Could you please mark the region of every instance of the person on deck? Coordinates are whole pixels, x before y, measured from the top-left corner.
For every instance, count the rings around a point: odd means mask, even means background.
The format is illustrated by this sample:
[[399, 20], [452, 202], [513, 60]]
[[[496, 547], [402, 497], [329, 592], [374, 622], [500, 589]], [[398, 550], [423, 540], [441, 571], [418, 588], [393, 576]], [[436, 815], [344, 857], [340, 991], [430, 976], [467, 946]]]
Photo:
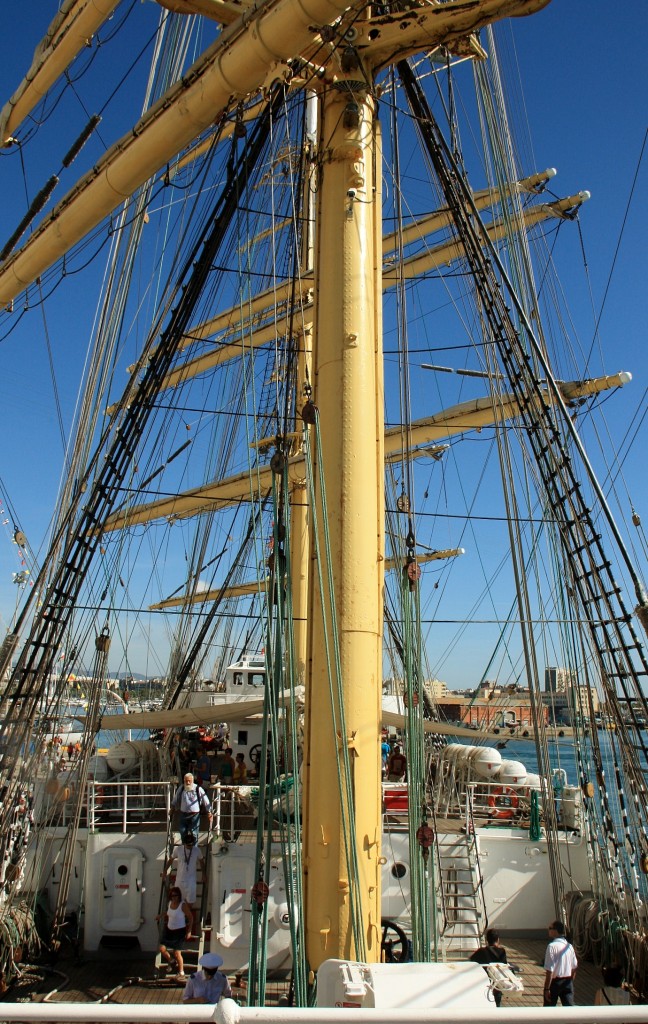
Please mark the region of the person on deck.
[[[472, 961], [482, 965], [486, 965], [490, 963], [508, 963], [506, 949], [501, 945], [499, 933], [494, 929], [488, 929], [486, 932], [486, 945], [475, 950], [469, 959]], [[495, 988], [493, 990], [494, 1001], [497, 1007], [500, 1007], [502, 1000], [502, 992]]]
[[227, 747], [218, 768], [218, 777], [220, 782], [225, 785], [231, 784], [233, 780], [236, 763], [232, 755], [233, 754], [232, 747]]
[[233, 782], [239, 784], [244, 784], [247, 779], [247, 766], [245, 762], [244, 753], [240, 752], [236, 756], [236, 761], [233, 773]]
[[223, 960], [219, 955], [209, 952], [203, 955], [199, 961], [200, 971], [190, 976], [183, 995], [183, 1003], [188, 1004], [217, 1004], [222, 997], [231, 998], [232, 994], [228, 978], [219, 972], [218, 968], [223, 964]]
[[198, 784], [210, 785], [211, 781], [212, 767], [212, 763], [211, 759], [202, 745], [197, 748], [197, 756], [195, 764], [195, 771]]
[[174, 848], [170, 865], [177, 864], [175, 884], [181, 890], [184, 901], [191, 906], [193, 911], [196, 899], [197, 885], [197, 870], [199, 866], [202, 872], [204, 861], [196, 842], [196, 838], [192, 832], [185, 832], [182, 837], [182, 844]]
[[181, 738], [178, 747], [178, 758], [182, 772], [184, 772], [188, 770], [191, 764], [191, 750], [188, 738], [186, 736]]
[[389, 743], [384, 735], [381, 742], [381, 749], [382, 771], [383, 776], [387, 774], [387, 766], [388, 762], [391, 752], [391, 748]]
[[563, 1006], [574, 1006], [574, 992], [573, 981], [578, 964], [575, 952], [565, 935], [565, 927], [562, 921], [556, 920], [548, 926], [549, 940], [544, 959], [545, 978], [543, 1006], [556, 1006], [559, 998]]
[[184, 965], [182, 953], [184, 942], [190, 938], [193, 921], [193, 913], [190, 906], [182, 899], [182, 894], [179, 887], [175, 886], [169, 890], [169, 900], [164, 919], [165, 923], [159, 948], [159, 952], [167, 965], [171, 965], [172, 961], [171, 952], [176, 962], [178, 978], [184, 979]]
[[172, 817], [176, 810], [180, 812], [180, 831], [181, 835], [189, 832], [193, 834], [197, 844], [199, 833], [201, 808], [207, 812], [211, 826], [212, 817], [210, 801], [204, 789], [196, 784], [192, 773], [186, 773], [182, 784], [177, 790], [171, 803], [171, 813]]
[[403, 781], [406, 772], [407, 762], [405, 755], [401, 751], [400, 745], [395, 745], [392, 753], [389, 758], [387, 768], [388, 781], [393, 782], [398, 782]]
[[602, 967], [603, 986], [596, 991], [594, 1003], [600, 1006], [612, 1005], [616, 1006], [623, 1005], [630, 1005], [631, 1002], [629, 990], [623, 988], [623, 974], [620, 967], [616, 966]]

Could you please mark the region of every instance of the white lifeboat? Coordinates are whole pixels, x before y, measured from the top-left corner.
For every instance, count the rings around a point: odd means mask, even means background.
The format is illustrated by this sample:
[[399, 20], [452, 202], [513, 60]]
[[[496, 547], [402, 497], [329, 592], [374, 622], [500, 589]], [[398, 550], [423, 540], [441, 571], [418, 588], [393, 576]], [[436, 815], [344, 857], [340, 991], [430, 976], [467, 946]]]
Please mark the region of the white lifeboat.
[[526, 768], [521, 762], [512, 760], [503, 760], [497, 774], [497, 780], [503, 785], [510, 787], [522, 787], [526, 785], [527, 781], [527, 772]]
[[502, 763], [502, 757], [500, 751], [492, 747], [468, 746], [461, 744], [448, 744], [444, 751], [444, 758], [464, 767], [469, 767], [477, 775], [483, 778], [491, 778], [499, 771]]
[[140, 765], [148, 767], [158, 762], [158, 752], [154, 743], [149, 740], [132, 740], [121, 742], [109, 748], [105, 755], [105, 760], [109, 768], [114, 772], [120, 774], [132, 771]]

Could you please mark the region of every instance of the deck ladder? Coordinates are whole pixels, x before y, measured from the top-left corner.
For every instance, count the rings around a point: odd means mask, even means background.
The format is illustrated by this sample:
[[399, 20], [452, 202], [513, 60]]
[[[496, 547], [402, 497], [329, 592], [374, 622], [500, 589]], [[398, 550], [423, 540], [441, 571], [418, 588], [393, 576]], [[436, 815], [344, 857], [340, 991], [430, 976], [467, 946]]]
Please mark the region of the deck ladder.
[[[209, 943], [211, 927], [211, 919], [209, 901], [209, 886], [208, 882], [211, 850], [211, 832], [208, 832], [206, 838], [198, 845], [203, 864], [202, 869], [198, 865], [194, 919], [192, 931], [193, 938], [182, 950], [185, 974], [189, 975], [197, 970], [200, 959]], [[168, 892], [171, 885], [168, 876], [172, 861], [173, 851], [176, 844], [174, 839], [175, 833], [173, 823], [170, 819], [164, 861], [164, 873], [167, 877], [162, 879], [158, 913], [163, 917], [168, 901]], [[158, 951], [156, 956], [155, 967], [161, 981], [167, 977], [166, 965]], [[163, 927], [161, 922], [160, 933], [162, 935]]]
[[444, 959], [461, 959], [471, 954], [480, 944], [482, 936], [488, 926], [483, 889], [483, 879], [479, 857], [478, 841], [475, 835], [471, 801], [469, 797], [463, 831], [454, 835], [438, 835], [437, 844], [436, 896], [439, 927], [440, 948]]

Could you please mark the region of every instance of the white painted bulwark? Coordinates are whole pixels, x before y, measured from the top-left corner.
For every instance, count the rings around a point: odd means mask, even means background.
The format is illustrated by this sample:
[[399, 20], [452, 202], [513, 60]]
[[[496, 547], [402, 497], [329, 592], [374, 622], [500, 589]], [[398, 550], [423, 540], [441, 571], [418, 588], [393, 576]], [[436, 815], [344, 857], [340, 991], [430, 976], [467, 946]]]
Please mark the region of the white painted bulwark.
[[[553, 900], [548, 861], [548, 847], [545, 837], [538, 841], [532, 841], [522, 829], [499, 827], [478, 830], [479, 849], [484, 881], [484, 892], [489, 924], [502, 932], [513, 931], [524, 933], [533, 928], [541, 930], [546, 926], [547, 908], [553, 906]], [[583, 889], [587, 888], [587, 848], [579, 834], [566, 835], [558, 847], [565, 878], [577, 879]]]

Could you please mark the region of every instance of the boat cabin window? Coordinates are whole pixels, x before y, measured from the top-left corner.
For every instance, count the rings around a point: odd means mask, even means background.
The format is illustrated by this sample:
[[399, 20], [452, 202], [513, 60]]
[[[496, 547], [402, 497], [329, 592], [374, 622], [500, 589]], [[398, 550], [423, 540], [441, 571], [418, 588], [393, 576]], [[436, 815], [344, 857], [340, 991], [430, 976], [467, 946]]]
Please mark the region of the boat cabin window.
[[403, 863], [395, 862], [391, 869], [391, 873], [395, 878], [400, 879], [404, 877], [407, 872], [406, 866]]
[[248, 740], [248, 730], [239, 730], [237, 733], [237, 742], [236, 740], [238, 746], [247, 746]]
[[232, 686], [242, 686], [245, 684], [250, 687], [257, 688], [262, 688], [265, 684], [265, 672], [248, 672], [236, 671], [232, 673]]

